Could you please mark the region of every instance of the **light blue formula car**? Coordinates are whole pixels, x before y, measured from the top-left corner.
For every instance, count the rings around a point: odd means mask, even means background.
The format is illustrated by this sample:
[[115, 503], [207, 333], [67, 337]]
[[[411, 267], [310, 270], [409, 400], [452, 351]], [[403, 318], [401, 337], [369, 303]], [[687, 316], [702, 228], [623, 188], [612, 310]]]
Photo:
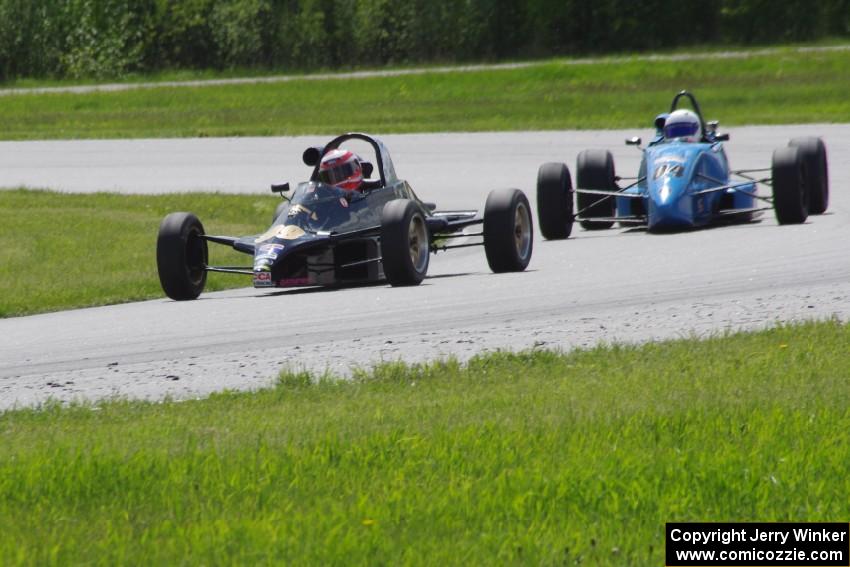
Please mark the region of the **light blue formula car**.
[[[605, 150], [584, 150], [577, 158], [576, 187], [574, 191], [569, 170], [564, 163], [547, 163], [540, 166], [537, 182], [537, 210], [541, 232], [546, 239], [564, 239], [570, 235], [575, 220], [586, 230], [609, 229], [617, 222], [623, 227], [644, 227], [653, 232], [674, 231], [723, 223], [753, 221], [765, 210], [773, 209], [780, 224], [804, 223], [809, 214], [821, 214], [827, 210], [829, 193], [826, 148], [820, 137], [793, 138], [787, 146], [774, 150], [771, 168], [731, 171], [723, 146], [730, 136], [717, 133], [718, 122], [705, 122], [695, 97], [685, 90], [673, 97], [669, 113], [659, 114], [655, 120], [656, 135], [646, 148], [641, 148], [641, 138], [631, 138], [625, 142], [642, 150], [643, 156], [637, 178], [616, 177], [612, 154]], [[772, 188], [770, 197], [759, 195], [756, 188], [760, 183]], [[689, 101], [691, 109], [679, 109], [682, 99]], [[617, 183], [624, 179], [632, 182], [622, 187]]]

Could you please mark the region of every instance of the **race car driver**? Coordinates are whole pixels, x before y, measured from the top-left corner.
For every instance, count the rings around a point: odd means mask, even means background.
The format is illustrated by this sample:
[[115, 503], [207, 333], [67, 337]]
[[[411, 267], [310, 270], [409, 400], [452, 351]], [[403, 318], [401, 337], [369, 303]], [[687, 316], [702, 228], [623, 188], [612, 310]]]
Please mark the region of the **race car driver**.
[[703, 136], [702, 127], [699, 117], [693, 111], [685, 109], [674, 110], [665, 120], [663, 130], [663, 135], [666, 140], [679, 140], [687, 142], [700, 142]]
[[363, 183], [363, 171], [360, 158], [349, 150], [340, 148], [329, 151], [322, 157], [319, 168], [319, 179], [324, 183], [349, 191], [358, 191]]

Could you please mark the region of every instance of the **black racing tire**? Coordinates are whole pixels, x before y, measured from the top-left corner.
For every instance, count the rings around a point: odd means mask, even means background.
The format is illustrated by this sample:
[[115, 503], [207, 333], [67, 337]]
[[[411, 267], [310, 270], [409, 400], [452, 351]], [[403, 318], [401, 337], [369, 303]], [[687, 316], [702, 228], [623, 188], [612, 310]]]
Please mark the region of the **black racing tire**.
[[806, 221], [808, 214], [808, 192], [805, 185], [806, 174], [805, 165], [802, 152], [794, 145], [774, 150], [772, 161], [772, 181], [773, 201], [776, 217], [779, 224], [799, 224]]
[[528, 200], [524, 193], [517, 189], [501, 189], [490, 192], [485, 204], [483, 224], [483, 234], [486, 257], [491, 270], [496, 273], [524, 271], [531, 258], [533, 247], [533, 229], [531, 212]]
[[424, 214], [413, 201], [406, 199], [396, 199], [386, 203], [382, 211], [381, 222], [381, 251], [384, 274], [391, 286], [408, 286], [420, 284], [426, 275], [430, 257], [430, 237]]
[[822, 214], [827, 210], [829, 201], [828, 167], [826, 147], [822, 139], [815, 137], [801, 137], [790, 140], [789, 146], [798, 147], [802, 153], [806, 171], [806, 186], [809, 193], [809, 214]]
[[573, 213], [573, 190], [570, 172], [566, 164], [560, 163], [545, 163], [539, 168], [537, 180], [537, 212], [539, 228], [544, 238], [550, 240], [565, 239], [570, 236], [574, 220]]
[[[613, 193], [618, 191], [616, 183], [613, 155], [608, 151], [604, 150], [584, 150], [577, 156], [576, 183], [578, 189], [589, 189], [610, 191]], [[592, 194], [584, 194], [576, 192], [576, 212], [579, 217], [600, 217], [611, 218], [615, 216], [616, 198]], [[602, 230], [612, 228], [614, 221], [603, 221], [581, 220], [580, 225], [586, 230]]]
[[207, 277], [208, 248], [207, 243], [202, 237], [205, 233], [202, 223], [194, 214], [185, 212], [175, 212], [166, 216], [160, 225], [157, 242], [157, 264], [160, 283], [165, 294], [173, 300], [195, 300], [203, 291]]
[[282, 202], [278, 204], [273, 214], [272, 219], [272, 224], [275, 224], [274, 223], [280, 215], [285, 207], [289, 204], [288, 201], [282, 201]]

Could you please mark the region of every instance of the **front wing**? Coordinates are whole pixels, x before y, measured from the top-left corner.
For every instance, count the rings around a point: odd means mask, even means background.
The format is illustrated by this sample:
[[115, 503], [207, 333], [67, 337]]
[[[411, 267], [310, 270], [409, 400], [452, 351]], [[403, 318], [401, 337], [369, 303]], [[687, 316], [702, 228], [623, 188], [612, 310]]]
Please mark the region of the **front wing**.
[[[743, 187], [752, 187], [753, 183], [771, 184], [771, 178], [755, 178], [747, 175], [756, 172], [768, 171], [764, 169], [758, 170], [737, 170], [729, 173], [746, 179], [746, 181], [723, 184], [693, 193], [694, 196], [702, 195], [730, 190], [737, 191], [769, 204], [769, 207], [760, 207], [736, 209], [725, 209], [717, 211], [716, 218], [726, 218], [756, 213], [772, 209], [773, 198], [759, 195], [754, 192], [746, 190]], [[628, 186], [615, 191], [588, 189], [575, 189], [576, 193], [595, 195], [602, 197], [574, 214], [574, 221], [616, 222], [637, 226], [644, 226], [648, 224], [648, 218], [644, 215], [640, 215], [605, 217], [590, 217], [582, 215], [583, 210], [589, 209], [599, 203], [611, 198], [646, 199], [644, 194], [625, 192], [645, 179], [641, 178]], [[701, 174], [704, 179], [721, 183], [720, 181]]]

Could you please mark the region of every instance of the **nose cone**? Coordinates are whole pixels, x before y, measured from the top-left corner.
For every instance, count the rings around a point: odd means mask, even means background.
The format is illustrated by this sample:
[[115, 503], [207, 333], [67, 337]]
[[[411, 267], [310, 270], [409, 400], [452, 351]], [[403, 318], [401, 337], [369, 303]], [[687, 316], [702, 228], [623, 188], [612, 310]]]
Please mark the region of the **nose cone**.
[[676, 183], [669, 179], [665, 179], [662, 183], [655, 184], [651, 187], [648, 211], [648, 230], [675, 230], [689, 227], [693, 225], [691, 201], [686, 193], [685, 188], [682, 183]]
[[673, 142], [660, 145], [647, 152], [648, 218], [648, 229], [653, 230], [676, 230], [694, 226], [693, 196], [689, 188], [695, 165], [703, 145], [678, 142]]

